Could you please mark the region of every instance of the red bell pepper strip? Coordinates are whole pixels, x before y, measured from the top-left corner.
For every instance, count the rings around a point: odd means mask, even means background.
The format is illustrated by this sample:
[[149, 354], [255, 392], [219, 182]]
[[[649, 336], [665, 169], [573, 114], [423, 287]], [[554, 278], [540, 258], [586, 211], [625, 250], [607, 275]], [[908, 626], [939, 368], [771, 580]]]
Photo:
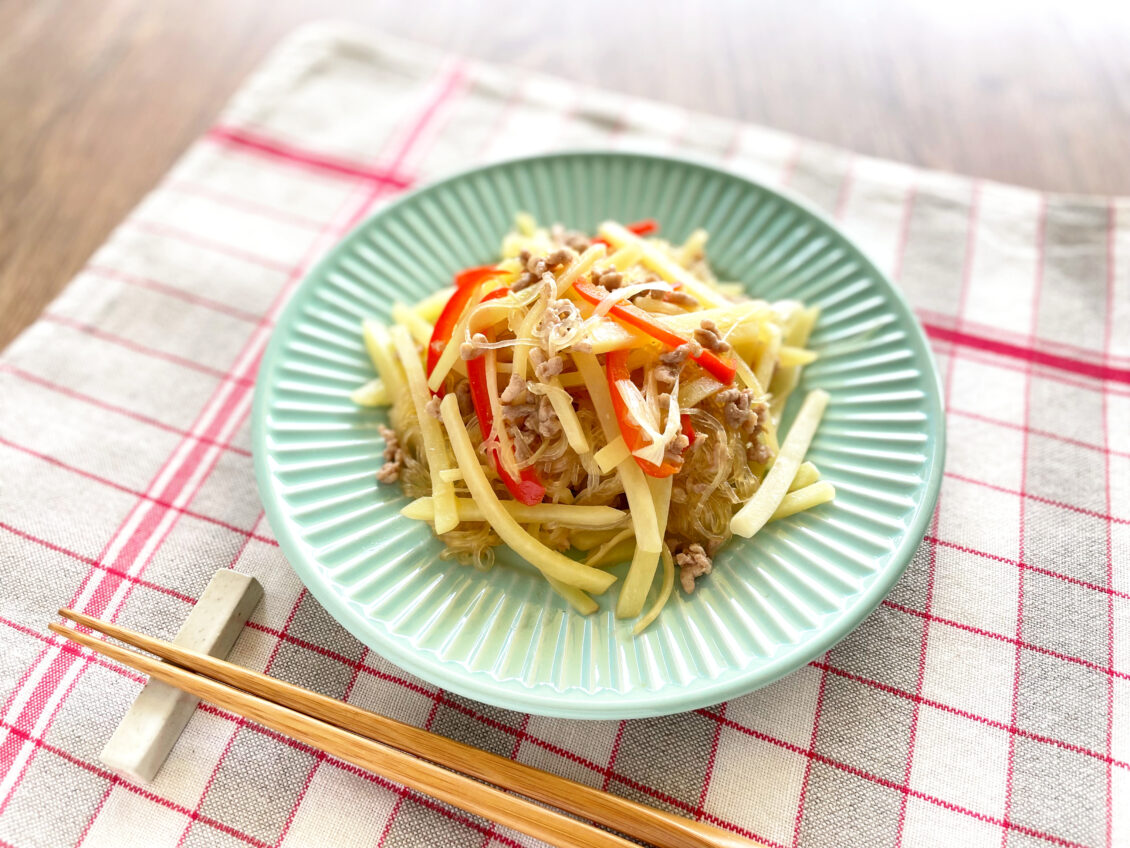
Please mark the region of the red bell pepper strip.
[[[650, 444], [651, 440], [630, 413], [617, 384], [621, 380], [631, 380], [628, 365], [629, 350], [610, 351], [606, 356], [606, 371], [608, 385], [621, 434], [631, 453]], [[659, 466], [634, 455], [632, 456], [643, 471], [650, 476], [660, 478], [670, 476], [678, 472], [681, 466], [665, 461]], [[687, 416], [682, 416], [681, 420], [685, 428], [690, 423]]]
[[[628, 301], [619, 301], [612, 305], [609, 314], [623, 323], [634, 327], [672, 348], [688, 343], [690, 340], [656, 322], [651, 315]], [[724, 384], [728, 384], [733, 381], [736, 371], [734, 364], [707, 350], [703, 350], [695, 359], [700, 366]], [[595, 305], [599, 304], [606, 295], [603, 290], [584, 280], [577, 280], [573, 287], [583, 298]]]
[[[540, 482], [533, 467], [529, 466], [520, 470], [520, 479], [517, 480], [508, 473], [502, 462], [497, 443], [491, 449], [491, 456], [496, 470], [511, 495], [521, 503], [532, 506], [541, 503], [545, 494], [545, 487]], [[472, 401], [477, 416], [484, 441], [490, 438], [494, 425], [487, 380], [485, 357], [479, 356], [466, 362]], [[498, 296], [497, 292], [507, 293], [508, 289], [500, 289], [490, 293], [487, 297]]]
[[479, 284], [498, 275], [499, 271], [496, 265], [485, 265], [465, 269], [455, 274], [454, 279], [454, 285], [459, 289], [469, 286]]
[[684, 414], [680, 416], [681, 426], [681, 432], [688, 437], [688, 448], [693, 445], [696, 439], [696, 433], [692, 425], [689, 415]]
[[[626, 225], [625, 229], [637, 235], [642, 236], [647, 235], [658, 230], [659, 226], [655, 219], [648, 218], [643, 220]], [[611, 247], [608, 241], [602, 237], [598, 236], [592, 240], [593, 245], [597, 243], [603, 244], [607, 247]]]
[[498, 299], [511, 293], [511, 288], [507, 286], [503, 286], [489, 292], [481, 298], [480, 303], [484, 303], [494, 299]]
[[[468, 269], [456, 275], [456, 288], [442, 310], [434, 326], [427, 350], [426, 367], [426, 374], [430, 376], [451, 339], [455, 327], [463, 313], [482, 284], [499, 275], [498, 269], [493, 266], [484, 266], [480, 268]], [[501, 296], [491, 291], [484, 299]], [[467, 282], [460, 284], [460, 278], [468, 274]], [[506, 294], [509, 288], [494, 290]], [[442, 388], [436, 394], [443, 396]]]

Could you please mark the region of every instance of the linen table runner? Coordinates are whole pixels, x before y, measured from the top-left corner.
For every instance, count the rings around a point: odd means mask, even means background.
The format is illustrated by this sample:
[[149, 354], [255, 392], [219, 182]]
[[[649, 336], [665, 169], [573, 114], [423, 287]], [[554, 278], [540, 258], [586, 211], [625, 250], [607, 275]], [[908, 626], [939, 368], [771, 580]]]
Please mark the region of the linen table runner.
[[[14, 846], [526, 846], [531, 840], [418, 795], [203, 704], [153, 785], [136, 785], [102, 768], [97, 754], [142, 682], [139, 676], [49, 639], [44, 628], [62, 603], [170, 639], [217, 566], [255, 575], [267, 593], [232, 654], [234, 661], [498, 753], [780, 846], [1130, 845], [1130, 201], [1055, 196], [859, 157], [772, 131], [452, 56], [344, 28], [319, 26], [301, 30], [274, 53], [223, 114], [0, 362], [0, 844]], [[905, 291], [930, 336], [946, 390], [948, 454], [937, 516], [903, 580], [861, 627], [823, 657], [768, 688], [718, 706], [660, 719], [584, 723], [517, 714], [442, 692], [375, 656], [340, 628], [301, 587], [265, 523], [253, 480], [248, 417], [257, 365], [281, 308], [307, 268], [366, 214], [406, 189], [481, 161], [577, 146], [690, 154], [798, 193], [835, 219]]]

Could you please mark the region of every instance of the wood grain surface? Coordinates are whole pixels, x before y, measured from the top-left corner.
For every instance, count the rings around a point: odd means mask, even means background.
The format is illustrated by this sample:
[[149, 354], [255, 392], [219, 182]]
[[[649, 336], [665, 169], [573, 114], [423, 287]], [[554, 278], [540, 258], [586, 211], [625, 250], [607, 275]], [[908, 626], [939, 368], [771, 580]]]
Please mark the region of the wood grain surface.
[[1073, 0], [989, 3], [968, 1], [744, 2], [740, 0], [574, 0], [566, 4], [521, 0], [368, 0], [364, 3], [341, 0], [0, 0], [0, 347], [32, 321], [128, 211], [209, 124], [244, 77], [280, 37], [302, 22], [332, 16], [483, 59], [498, 61], [783, 129], [868, 154], [1055, 191], [1130, 195], [1130, 11], [1121, 4]]

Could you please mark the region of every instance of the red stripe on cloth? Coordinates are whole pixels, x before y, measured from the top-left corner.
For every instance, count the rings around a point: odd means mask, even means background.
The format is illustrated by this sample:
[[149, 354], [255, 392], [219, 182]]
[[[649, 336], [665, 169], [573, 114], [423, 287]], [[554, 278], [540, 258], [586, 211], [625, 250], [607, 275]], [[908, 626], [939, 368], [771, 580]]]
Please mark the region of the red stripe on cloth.
[[[93, 655], [92, 662], [102, 667], [136, 683], [142, 684], [146, 681], [146, 677], [99, 655]], [[31, 628], [6, 618], [0, 616], [0, 624], [45, 644], [49, 647], [56, 646], [53, 636], [45, 632], [39, 632]], [[84, 656], [84, 649], [68, 641], [64, 641], [56, 645], [63, 651], [78, 657]]]
[[[1008, 420], [1000, 419], [977, 412], [951, 407], [947, 408], [947, 414], [958, 416], [1019, 431], [1027, 431], [1034, 435], [1109, 455], [1130, 458], [1130, 452], [1116, 450], [1104, 447], [1100, 445], [1069, 437], [1059, 433], [1034, 427], [1027, 427]], [[1108, 393], [1104, 392], [1104, 402]]]
[[[807, 756], [794, 824], [791, 846], [797, 848], [799, 842], [812, 766], [819, 728], [819, 721], [822, 710], [827, 678], [827, 672], [821, 671], [814, 712], [813, 724], [807, 752], [795, 745], [796, 753], [801, 753]], [[822, 661], [826, 664], [828, 657], [828, 652], [822, 656]], [[728, 721], [723, 716], [718, 716], [720, 721]], [[781, 741], [768, 738], [762, 741]], [[744, 727], [735, 723], [735, 727], [740, 728]], [[748, 732], [757, 733], [745, 727]]]
[[[791, 845], [795, 848], [799, 843], [807, 799], [812, 766], [811, 756], [806, 762], [797, 807]], [[813, 721], [809, 747], [810, 751], [814, 751], [816, 746], [827, 681], [827, 672], [821, 671], [813, 717]], [[841, 178], [840, 197], [835, 210], [835, 218], [839, 221], [843, 208], [840, 201], [846, 204], [846, 197], [852, 177], [855, 159]], [[797, 155], [791, 163], [787, 177], [791, 178], [799, 153], [799, 141], [798, 139]], [[825, 652], [822, 659], [826, 662], [829, 655]]]
[[0, 529], [25, 540], [91, 566], [105, 571], [119, 578], [136, 584], [189, 604], [195, 604], [197, 599], [174, 589], [123, 572], [101, 562], [26, 532], [4, 522], [0, 520]]
[[1026, 642], [1019, 638], [989, 631], [973, 625], [966, 624], [932, 614], [928, 615], [922, 611], [907, 607], [886, 598], [882, 604], [905, 614], [923, 618], [934, 623], [939, 623], [1039, 653], [1088, 668], [1094, 671], [1123, 679], [1130, 680], [1130, 673], [1106, 667], [1085, 659], [1067, 654], [1029, 642]]
[[1123, 592], [1109, 587], [1096, 584], [1055, 571], [998, 555], [979, 550], [975, 548], [928, 535], [923, 539], [940, 546], [949, 548], [999, 562], [1009, 564], [1083, 587], [1090, 590], [1130, 600], [1130, 593]]
[[38, 750], [44, 750], [111, 783], [170, 810], [188, 816], [194, 820], [258, 848], [271, 848], [268, 844], [240, 831], [229, 825], [206, 816], [193, 816], [190, 810], [158, 794], [136, 785], [131, 782], [108, 770], [74, 755], [67, 751], [28, 734], [1, 721], [0, 725], [7, 727], [11, 733], [20, 735], [25, 744], [31, 744]]
[[1086, 848], [1086, 846], [1038, 830], [1014, 823], [1007, 823], [998, 818], [966, 808], [924, 792], [903, 786], [896, 782], [852, 765], [844, 763], [757, 730], [699, 709], [698, 713], [714, 720], [722, 722], [736, 731], [806, 757], [810, 760], [836, 769], [900, 793], [987, 823], [1005, 827], [1016, 832], [1070, 848]]
[[225, 206], [258, 215], [284, 224], [317, 230], [321, 229], [325, 223], [319, 218], [309, 217], [288, 209], [264, 203], [239, 195], [218, 190], [202, 184], [191, 183], [184, 180], [172, 180], [162, 184], [163, 188], [179, 193], [206, 199]]
[[[1113, 199], [1108, 204], [1106, 249], [1107, 255], [1107, 275], [1106, 282], [1107, 296], [1103, 343], [1104, 359], [1109, 360], [1110, 346], [1113, 339], [1113, 320], [1115, 304], [1116, 261], [1115, 238], [1117, 225], [1116, 208]], [[1110, 757], [1113, 747], [1114, 677], [1107, 676], [1107, 716], [1105, 740], [1105, 749], [1108, 758], [1105, 793], [1106, 810], [1105, 819], [1105, 845], [1112, 846], [1113, 830], [1113, 783]], [[1106, 586], [1108, 591], [1107, 606], [1107, 665], [1113, 671], [1114, 659], [1114, 596], [1113, 523], [1108, 519], [1105, 526]], [[1112, 477], [1108, 407], [1108, 394], [1104, 391], [1101, 405], [1103, 446], [1106, 453], [1104, 460], [1105, 509], [1109, 516], [1113, 511], [1112, 491], [1111, 484]]]
[[904, 202], [895, 255], [892, 265], [891, 278], [898, 283], [901, 279], [906, 247], [909, 239], [909, 232], [911, 219], [915, 201], [917, 196], [917, 185], [913, 183], [909, 186]]
[[187, 438], [197, 440], [235, 454], [247, 457], [251, 457], [251, 452], [235, 445], [225, 444], [191, 432], [95, 396], [85, 394], [4, 362], [0, 362], [0, 372], [10, 374], [26, 382], [35, 384], [54, 392], [139, 422], [155, 428]]
[[350, 178], [375, 182], [386, 188], [404, 189], [412, 185], [412, 180], [391, 170], [378, 170], [366, 167], [337, 156], [315, 152], [261, 133], [231, 126], [216, 125], [204, 137], [217, 144], [238, 148], [293, 165]]
[[853, 155], [849, 161], [842, 179], [833, 212], [833, 217], [838, 221], [842, 220], [845, 211], [849, 202], [854, 184], [855, 171], [857, 159]]
[[[711, 743], [702, 786], [695, 812], [695, 819], [701, 819], [704, 812], [714, 768], [720, 740], [722, 726], [719, 722], [716, 726]], [[717, 707], [719, 715], [725, 716], [728, 703], [724, 702]]]
[[798, 136], [794, 141], [793, 146], [784, 164], [779, 180], [779, 186], [786, 187], [790, 185], [794, 176], [803, 148], [803, 142]]
[[923, 322], [923, 327], [931, 338], [950, 343], [1020, 360], [1029, 363], [1058, 369], [1105, 381], [1130, 384], [1130, 369], [1116, 368], [1069, 357], [1044, 352], [1029, 346], [1023, 346], [947, 328], [930, 322]]
[[[938, 544], [930, 543], [927, 571], [926, 595], [924, 609], [927, 617], [921, 622], [922, 631], [920, 637], [918, 664], [907, 753], [903, 776], [903, 786], [909, 789], [916, 747], [921, 701], [926, 671], [936, 572]], [[971, 195], [957, 313], [959, 327], [963, 321], [972, 280], [977, 240], [977, 229], [980, 218], [981, 183], [975, 183]], [[947, 415], [952, 394], [955, 369], [955, 361], [952, 356], [947, 362], [943, 400]], [[908, 794], [900, 799], [899, 814], [896, 835], [896, 846], [901, 846], [904, 833]], [[939, 528], [942, 494], [939, 492], [932, 521], [931, 535], [937, 537]]]
[[82, 269], [84, 273], [89, 273], [167, 295], [191, 304], [203, 307], [235, 319], [256, 324], [262, 319], [262, 315], [193, 293], [177, 286], [125, 272], [106, 266], [91, 264]]
[[92, 326], [68, 317], [47, 312], [42, 315], [40, 319], [76, 330], [90, 336], [143, 355], [161, 360], [223, 380], [233, 379], [225, 371], [208, 366], [194, 360], [147, 346], [97, 327]]
[[818, 661], [811, 661], [809, 665], [835, 675], [913, 702], [925, 706], [955, 715], [1010, 733], [1029, 739], [1078, 753], [1111, 765], [1130, 770], [1130, 762], [1113, 759], [1111, 756], [1073, 743], [1039, 734], [925, 697]]
[[[1119, 524], [1130, 524], [1130, 519], [1125, 519], [1105, 513], [1038, 495], [1022, 490], [1016, 490], [953, 472], [946, 471], [945, 477], [1003, 493], [1013, 495], [1025, 500], [1032, 500], [1066, 510]], [[1024, 431], [1027, 435], [1033, 431], [1025, 426]]]
[[1034, 376], [1061, 384], [1097, 394], [1101, 391], [1106, 391], [1113, 396], [1130, 398], [1130, 387], [1115, 383], [1095, 381], [1091, 378], [1079, 377], [1053, 368], [997, 356], [974, 348], [959, 346], [941, 339], [931, 339], [931, 346], [936, 350], [947, 350], [962, 360], [979, 364], [992, 368], [1026, 374], [1030, 367]]
[[609, 758], [603, 771], [604, 775], [601, 787], [603, 791], [608, 789], [609, 782], [614, 772], [615, 763], [618, 756], [623, 734], [626, 724], [622, 719], [619, 723], [611, 746]]
[[154, 221], [127, 219], [127, 225], [136, 230], [191, 245], [234, 258], [263, 269], [285, 274], [290, 273], [294, 267], [294, 263], [283, 262], [276, 259], [249, 251], [223, 241], [216, 240], [169, 224]]
[[[1028, 360], [1023, 399], [1022, 422], [1025, 428], [1022, 435], [1018, 546], [1018, 560], [1026, 560], [1025, 525], [1027, 499], [1024, 495], [1028, 479], [1028, 469], [1033, 360]], [[1021, 670], [1021, 641], [1023, 629], [1026, 572], [1022, 569], [1018, 573], [1018, 593], [1015, 632], [1016, 641], [1011, 699], [1010, 724], [1017, 727], [1019, 712]], [[1047, 209], [1046, 200], [1041, 196], [1038, 210], [1037, 227], [1037, 257], [1032, 310], [1028, 342], [1034, 344], [1037, 331], [1044, 273], [1044, 250]], [[1011, 818], [1014, 785], [1016, 736], [1010, 733], [1008, 741], [1003, 819], [1004, 823], [1001, 834], [1001, 848], [1007, 848], [1008, 828]]]
[[114, 788], [115, 784], [110, 783], [106, 788], [102, 796], [96, 806], [92, 814], [86, 822], [75, 844], [75, 848], [81, 848], [85, 841], [93, 825], [95, 819], [97, 818]]
[[[394, 173], [398, 172], [440, 110], [466, 82], [461, 66], [456, 65], [445, 77], [436, 95], [428, 104], [410, 128], [400, 147], [392, 156], [388, 170]], [[353, 229], [356, 224], [370, 212], [375, 202], [387, 192], [389, 185], [377, 183], [366, 200], [361, 204], [347, 222], [344, 228], [347, 232]], [[406, 183], [398, 188], [407, 188]]]
[[64, 462], [54, 457], [19, 444], [0, 436], [0, 444], [27, 454], [59, 468], [76, 474], [82, 477], [138, 498], [153, 505], [222, 527], [242, 536], [248, 536], [268, 545], [277, 546], [277, 541], [217, 518], [169, 502]]
[[[966, 320], [961, 323], [961, 328], [977, 337], [999, 338], [1007, 340], [1024, 347], [1037, 346], [1048, 352], [1074, 358], [1105, 363], [1130, 363], [1130, 357], [1106, 353], [1102, 350], [1082, 345], [1075, 345], [1059, 340], [1019, 334], [992, 325]], [[951, 315], [926, 308], [916, 308], [916, 312], [921, 320], [953, 329], [958, 325]]]

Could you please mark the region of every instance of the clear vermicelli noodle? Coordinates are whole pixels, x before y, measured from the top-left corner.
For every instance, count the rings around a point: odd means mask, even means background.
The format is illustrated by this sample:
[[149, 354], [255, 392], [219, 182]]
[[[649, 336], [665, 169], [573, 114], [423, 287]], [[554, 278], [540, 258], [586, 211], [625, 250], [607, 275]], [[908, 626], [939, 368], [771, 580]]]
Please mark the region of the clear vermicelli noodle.
[[[777, 434], [781, 411], [804, 366], [816, 358], [805, 346], [817, 313], [794, 300], [772, 303], [744, 296], [739, 285], [717, 281], [706, 259], [707, 234], [699, 229], [678, 246], [655, 237], [655, 222], [603, 223], [594, 238], [556, 226], [540, 228], [528, 215], [518, 215], [516, 230], [504, 238], [498, 263], [459, 272], [453, 286], [414, 305], [396, 304], [391, 327], [369, 319], [362, 324], [365, 342], [380, 376], [354, 391], [354, 401], [367, 406], [391, 406], [380, 483], [398, 484], [412, 501], [403, 514], [430, 523], [445, 546], [442, 556], [482, 570], [495, 566], [495, 547], [505, 543], [542, 572], [554, 589], [582, 614], [598, 608], [592, 597], [619, 583], [615, 613], [637, 620], [637, 632], [655, 619], [678, 583], [687, 593], [712, 570], [713, 558], [733, 535], [751, 536], [771, 520], [828, 502], [835, 492], [804, 456], [828, 398], [821, 390], [810, 392], [783, 443]], [[621, 582], [607, 567], [631, 562]]]

